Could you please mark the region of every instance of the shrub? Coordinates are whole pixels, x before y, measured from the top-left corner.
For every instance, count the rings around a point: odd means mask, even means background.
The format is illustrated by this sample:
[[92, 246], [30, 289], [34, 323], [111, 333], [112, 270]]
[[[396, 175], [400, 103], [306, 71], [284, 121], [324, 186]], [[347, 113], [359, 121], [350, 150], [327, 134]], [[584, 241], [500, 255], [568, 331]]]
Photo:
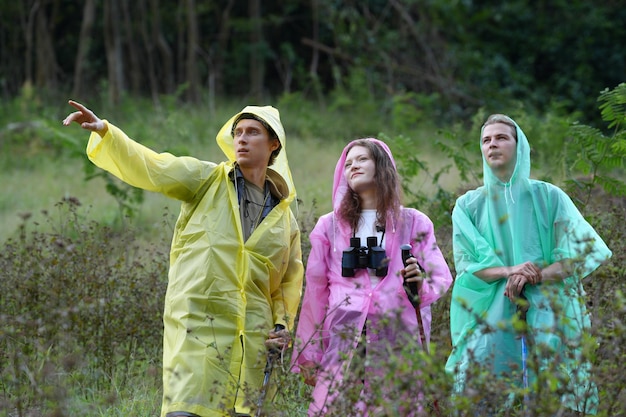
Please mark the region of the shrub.
[[18, 415], [34, 407], [44, 409], [63, 409], [65, 400], [62, 392], [69, 387], [70, 375], [90, 368], [81, 378], [89, 377], [94, 385], [110, 383], [115, 377], [118, 385], [124, 386], [129, 376], [132, 360], [139, 351], [148, 358], [158, 356], [162, 333], [161, 313], [166, 281], [167, 245], [146, 247], [135, 241], [132, 230], [115, 231], [83, 219], [80, 213], [80, 201], [70, 198], [57, 204], [58, 217], [44, 213], [53, 231], [44, 233], [37, 231], [37, 224], [31, 233], [27, 214], [17, 236], [7, 241], [0, 255], [0, 270], [4, 271], [0, 285], [0, 309], [3, 323], [7, 323], [0, 335], [0, 378], [3, 382], [0, 399], [8, 409], [15, 409]]

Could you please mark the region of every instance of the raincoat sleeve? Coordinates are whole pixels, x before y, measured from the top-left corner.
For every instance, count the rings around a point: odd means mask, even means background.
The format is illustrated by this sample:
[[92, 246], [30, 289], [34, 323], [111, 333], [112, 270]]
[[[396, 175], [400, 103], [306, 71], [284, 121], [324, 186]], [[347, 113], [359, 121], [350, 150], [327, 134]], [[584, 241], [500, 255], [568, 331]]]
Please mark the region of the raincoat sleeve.
[[487, 282], [474, 275], [475, 272], [492, 267], [500, 267], [504, 265], [493, 249], [480, 233], [472, 220], [465, 203], [466, 199], [462, 197], [457, 201], [452, 215], [453, 231], [453, 249], [457, 276], [453, 288], [450, 313], [452, 342], [453, 346], [471, 329], [475, 327], [478, 317], [489, 309], [497, 290], [499, 281]]
[[91, 134], [87, 147], [87, 155], [94, 164], [132, 186], [146, 190], [161, 193], [169, 197], [184, 201], [188, 201], [192, 199], [216, 164], [208, 162], [203, 162], [191, 157], [177, 157], [169, 153], [157, 153], [131, 139], [121, 130], [106, 121], [108, 129], [103, 138], [96, 131]]
[[274, 324], [280, 324], [284, 326], [288, 329], [293, 329], [295, 319], [298, 309], [301, 297], [303, 278], [303, 269], [301, 249], [300, 232], [297, 222], [293, 213], [289, 210], [291, 227], [291, 235], [287, 267], [278, 290], [272, 294]]
[[434, 231], [434, 225], [426, 215], [422, 214], [417, 217], [413, 236], [416, 236], [413, 246], [417, 248], [414, 254], [424, 269], [427, 277], [422, 283], [420, 291], [420, 307], [423, 308], [429, 306], [445, 294], [452, 282], [452, 277], [447, 263], [437, 243]]
[[310, 235], [311, 249], [307, 263], [305, 292], [300, 313], [296, 338], [296, 350], [293, 363], [300, 364], [311, 361], [317, 364], [321, 362], [326, 343], [324, 335], [324, 323], [327, 312], [329, 300], [329, 290], [327, 261], [330, 255], [330, 243], [325, 234], [321, 230], [322, 217]]
[[551, 199], [556, 203], [556, 213], [553, 226], [554, 230], [554, 247], [551, 261], [556, 262], [568, 259], [573, 261], [578, 275], [582, 278], [588, 275], [596, 269], [613, 254], [605, 243], [589, 223], [584, 218], [566, 193], [557, 187], [550, 184], [544, 183], [553, 196]]

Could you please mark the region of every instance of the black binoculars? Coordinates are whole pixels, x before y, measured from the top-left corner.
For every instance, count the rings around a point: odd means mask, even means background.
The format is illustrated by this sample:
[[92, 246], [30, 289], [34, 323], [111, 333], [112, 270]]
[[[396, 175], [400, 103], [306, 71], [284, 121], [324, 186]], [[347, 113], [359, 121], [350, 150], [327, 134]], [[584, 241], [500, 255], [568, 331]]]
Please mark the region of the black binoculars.
[[378, 245], [376, 236], [367, 237], [367, 246], [361, 246], [361, 240], [358, 236], [350, 238], [350, 247], [343, 251], [342, 258], [342, 276], [347, 277], [355, 277], [355, 269], [361, 269], [368, 268], [375, 269], [375, 275], [379, 277], [383, 277], [387, 275], [388, 267], [387, 257], [384, 249]]

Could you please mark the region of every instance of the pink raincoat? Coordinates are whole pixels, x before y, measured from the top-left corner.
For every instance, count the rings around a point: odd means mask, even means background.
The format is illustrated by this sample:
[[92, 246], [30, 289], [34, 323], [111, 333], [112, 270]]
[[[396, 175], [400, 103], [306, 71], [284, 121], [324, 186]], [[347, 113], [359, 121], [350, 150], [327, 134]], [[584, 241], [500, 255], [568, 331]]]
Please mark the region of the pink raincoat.
[[[342, 277], [342, 251], [348, 248], [352, 231], [349, 225], [339, 220], [337, 211], [348, 186], [343, 172], [348, 146], [344, 149], [335, 169], [333, 189], [333, 212], [321, 217], [310, 235], [311, 247], [306, 273], [306, 286], [298, 324], [293, 359], [294, 365], [299, 365], [311, 361], [320, 367], [308, 416], [333, 415], [332, 404], [342, 390], [342, 380], [347, 380], [351, 362], [364, 329], [367, 366], [367, 376], [384, 373], [391, 353], [410, 343], [419, 346], [420, 342], [416, 312], [405, 292], [400, 271], [404, 268], [401, 256], [401, 244], [411, 243], [413, 254], [424, 269], [426, 277], [420, 290], [421, 314], [426, 341], [430, 340], [431, 314], [430, 305], [442, 296], [451, 285], [452, 277], [443, 255], [437, 245], [431, 220], [424, 214], [412, 208], [403, 208], [398, 219], [387, 218], [385, 238], [385, 252], [389, 260], [388, 273], [373, 287], [367, 269], [357, 269], [354, 277]], [[374, 414], [372, 407], [364, 405], [368, 400], [363, 398], [357, 415]], [[390, 151], [383, 142], [371, 138], [384, 149], [396, 166]], [[361, 397], [367, 397], [367, 388], [361, 392]], [[299, 372], [299, 367], [294, 366], [294, 372]]]

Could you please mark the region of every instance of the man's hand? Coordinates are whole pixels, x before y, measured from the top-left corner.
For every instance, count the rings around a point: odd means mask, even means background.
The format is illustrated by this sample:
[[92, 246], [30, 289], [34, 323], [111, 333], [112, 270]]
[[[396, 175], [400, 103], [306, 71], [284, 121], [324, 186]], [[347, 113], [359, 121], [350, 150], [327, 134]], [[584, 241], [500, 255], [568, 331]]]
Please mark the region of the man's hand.
[[541, 282], [542, 278], [542, 271], [538, 266], [531, 262], [524, 262], [524, 263], [517, 265], [509, 267], [509, 271], [507, 275], [507, 278], [518, 275], [523, 275], [527, 280], [528, 284], [537, 284]]
[[524, 275], [520, 274], [517, 274], [508, 276], [505, 291], [505, 295], [513, 302], [522, 294], [525, 284], [529, 282], [528, 278]]
[[83, 129], [99, 133], [101, 136], [106, 132], [107, 126], [105, 122], [100, 119], [90, 110], [81, 104], [72, 100], [67, 101], [71, 106], [75, 107], [78, 111], [69, 114], [62, 122], [64, 126], [67, 126], [74, 122], [78, 123]]
[[291, 342], [291, 335], [288, 330], [283, 327], [285, 326], [277, 325], [274, 330], [270, 331], [269, 336], [265, 343], [266, 347], [271, 350], [282, 350], [287, 348]]
[[505, 294], [513, 303], [523, 293], [524, 287], [527, 284], [535, 285], [542, 281], [542, 271], [538, 266], [531, 262], [524, 262], [524, 263], [510, 267], [509, 270], [505, 290]]

